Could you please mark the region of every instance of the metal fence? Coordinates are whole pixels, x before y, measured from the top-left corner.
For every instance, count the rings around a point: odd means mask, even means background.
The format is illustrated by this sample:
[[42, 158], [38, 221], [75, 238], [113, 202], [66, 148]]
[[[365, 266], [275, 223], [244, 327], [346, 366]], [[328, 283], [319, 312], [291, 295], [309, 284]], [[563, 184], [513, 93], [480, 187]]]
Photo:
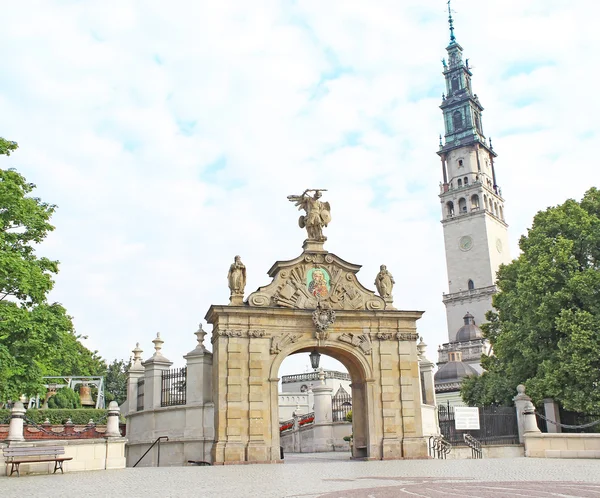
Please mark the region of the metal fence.
[[139, 378], [137, 384], [137, 411], [142, 411], [144, 408], [144, 386], [145, 382], [144, 378]]
[[346, 421], [347, 414], [351, 411], [352, 407], [352, 398], [350, 394], [341, 386], [340, 387], [337, 392], [332, 398], [332, 418], [333, 422]]
[[467, 445], [464, 439], [464, 434], [469, 434], [476, 439], [483, 445], [496, 445], [519, 444], [517, 420], [516, 411], [514, 407], [497, 407], [493, 406], [485, 407], [479, 407], [480, 430], [456, 430], [455, 425], [455, 420], [454, 407], [450, 406], [442, 405], [438, 407], [438, 417], [440, 430], [444, 438], [454, 446], [465, 446]]
[[186, 405], [186, 389], [187, 367], [168, 370], [162, 372], [161, 407], [179, 405]]

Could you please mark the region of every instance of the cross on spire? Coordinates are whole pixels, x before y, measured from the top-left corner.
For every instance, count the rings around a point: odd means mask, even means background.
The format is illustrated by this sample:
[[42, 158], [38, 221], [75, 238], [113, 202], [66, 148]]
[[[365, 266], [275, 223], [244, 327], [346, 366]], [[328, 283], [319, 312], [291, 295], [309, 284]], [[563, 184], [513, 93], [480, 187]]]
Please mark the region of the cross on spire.
[[456, 39], [454, 33], [453, 20], [451, 12], [452, 12], [451, 7], [451, 0], [448, 0], [447, 5], [448, 3], [448, 10], [449, 18], [448, 18], [450, 33], [450, 42], [451, 44], [456, 42]]

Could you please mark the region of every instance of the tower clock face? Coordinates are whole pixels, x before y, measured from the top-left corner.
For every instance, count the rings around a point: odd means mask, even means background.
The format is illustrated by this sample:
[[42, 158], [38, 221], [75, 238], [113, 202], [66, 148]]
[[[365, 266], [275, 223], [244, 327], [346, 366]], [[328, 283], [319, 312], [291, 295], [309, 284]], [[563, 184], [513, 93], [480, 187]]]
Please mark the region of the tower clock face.
[[498, 238], [496, 241], [496, 248], [499, 253], [502, 253], [503, 248], [502, 243], [502, 241]]
[[459, 243], [459, 248], [463, 251], [468, 251], [472, 248], [473, 244], [473, 239], [469, 236], [464, 236], [460, 238]]

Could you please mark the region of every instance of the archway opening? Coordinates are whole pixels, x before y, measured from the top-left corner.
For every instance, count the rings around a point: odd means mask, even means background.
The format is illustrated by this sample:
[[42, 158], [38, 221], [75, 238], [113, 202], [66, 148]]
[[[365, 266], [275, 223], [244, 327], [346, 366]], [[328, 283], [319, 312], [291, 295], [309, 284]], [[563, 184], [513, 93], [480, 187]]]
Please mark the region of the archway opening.
[[[367, 376], [364, 367], [350, 352], [331, 346], [323, 346], [316, 348], [301, 348], [288, 354], [281, 362], [278, 371], [279, 384], [278, 391], [278, 416], [280, 444], [289, 462], [309, 458], [313, 460], [326, 459], [347, 460], [353, 457], [368, 457], [367, 406], [364, 387]], [[308, 354], [314, 354], [315, 350], [320, 356], [318, 369], [314, 369]]]

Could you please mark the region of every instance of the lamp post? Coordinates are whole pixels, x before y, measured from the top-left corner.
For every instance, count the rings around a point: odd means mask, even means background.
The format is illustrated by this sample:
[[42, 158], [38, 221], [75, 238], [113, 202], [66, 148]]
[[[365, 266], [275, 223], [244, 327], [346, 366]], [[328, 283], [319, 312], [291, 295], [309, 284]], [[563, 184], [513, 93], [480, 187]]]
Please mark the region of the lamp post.
[[312, 368], [316, 371], [319, 367], [320, 357], [321, 356], [316, 349], [315, 349], [309, 355]]

